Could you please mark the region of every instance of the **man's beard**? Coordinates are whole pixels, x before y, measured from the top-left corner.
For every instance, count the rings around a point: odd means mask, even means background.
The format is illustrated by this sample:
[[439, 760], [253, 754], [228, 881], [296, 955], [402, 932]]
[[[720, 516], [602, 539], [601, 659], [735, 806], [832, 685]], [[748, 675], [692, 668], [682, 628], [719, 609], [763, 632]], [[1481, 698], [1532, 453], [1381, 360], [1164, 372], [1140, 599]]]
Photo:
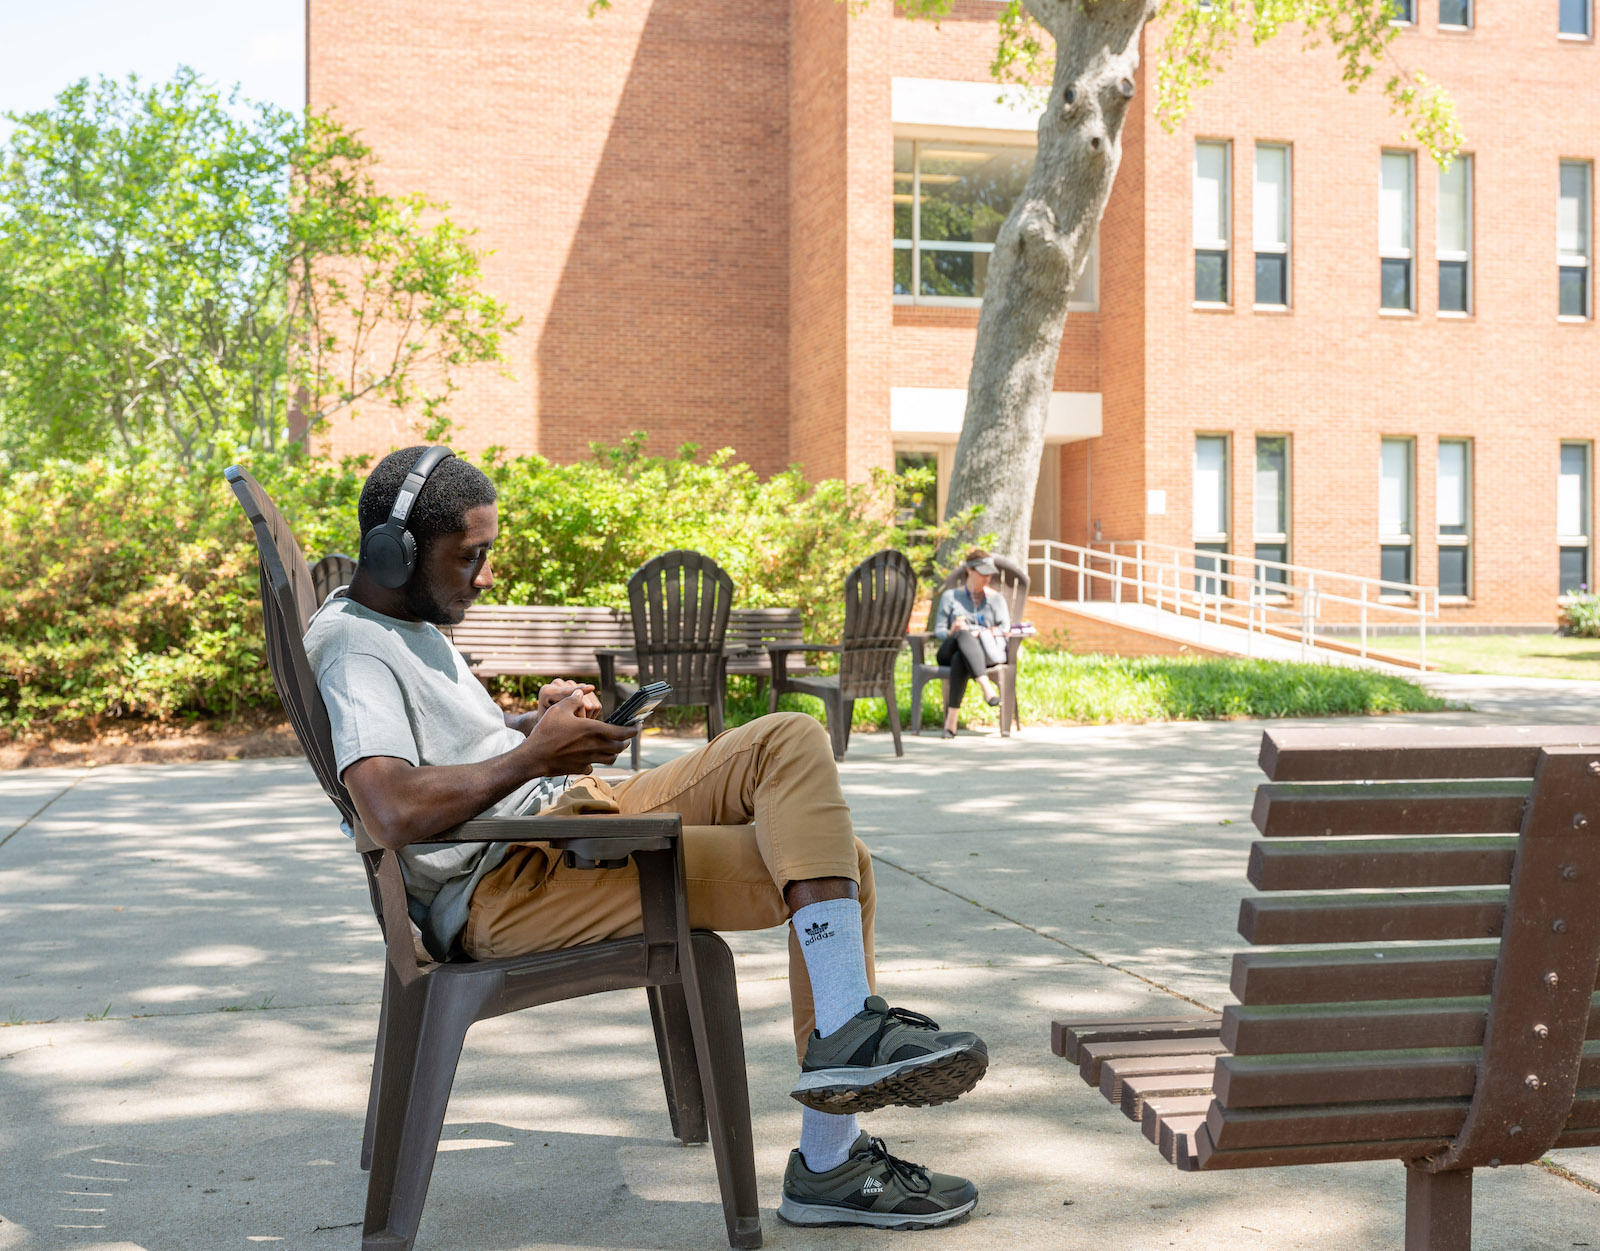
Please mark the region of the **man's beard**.
[[441, 600], [436, 586], [420, 567], [412, 578], [406, 583], [403, 592], [403, 606], [408, 616], [440, 626], [456, 625], [456, 620], [451, 614], [449, 604]]

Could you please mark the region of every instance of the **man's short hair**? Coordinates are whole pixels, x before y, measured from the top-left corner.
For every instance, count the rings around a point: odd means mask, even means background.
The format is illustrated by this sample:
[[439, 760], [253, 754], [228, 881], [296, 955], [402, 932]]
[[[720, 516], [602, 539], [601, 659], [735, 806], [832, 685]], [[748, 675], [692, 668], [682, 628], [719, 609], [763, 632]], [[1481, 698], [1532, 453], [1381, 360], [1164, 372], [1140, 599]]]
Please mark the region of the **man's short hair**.
[[[480, 470], [459, 457], [450, 457], [441, 462], [428, 478], [409, 514], [407, 528], [417, 541], [419, 557], [425, 553], [433, 541], [442, 536], [457, 533], [467, 528], [466, 514], [471, 508], [496, 502], [497, 493], [490, 479]], [[391, 452], [373, 468], [363, 487], [357, 507], [361, 536], [387, 521], [405, 478], [429, 445], [418, 445]]]

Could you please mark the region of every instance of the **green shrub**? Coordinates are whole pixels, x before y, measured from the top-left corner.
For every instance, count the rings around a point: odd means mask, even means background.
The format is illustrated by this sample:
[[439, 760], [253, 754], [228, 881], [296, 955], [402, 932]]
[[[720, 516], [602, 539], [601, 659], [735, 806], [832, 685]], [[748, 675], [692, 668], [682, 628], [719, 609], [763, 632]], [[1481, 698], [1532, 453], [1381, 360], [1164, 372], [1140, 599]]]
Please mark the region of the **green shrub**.
[[[277, 701], [264, 661], [253, 536], [218, 468], [188, 471], [138, 457], [130, 464], [50, 462], [30, 472], [0, 472], [0, 727], [108, 716], [218, 715]], [[923, 488], [920, 479], [881, 475], [866, 484], [809, 483], [794, 471], [763, 480], [725, 451], [700, 461], [689, 447], [670, 459], [647, 456], [641, 435], [586, 462], [560, 467], [539, 456], [488, 455], [482, 463], [500, 491], [501, 534], [493, 561], [497, 581], [487, 602], [626, 605], [626, 578], [651, 555], [677, 546], [708, 552], [731, 573], [740, 605], [800, 605], [808, 632], [835, 633], [842, 617], [840, 585], [849, 568], [880, 547], [896, 546], [925, 563], [936, 533], [913, 545], [894, 523], [896, 496]], [[358, 548], [356, 504], [367, 465], [289, 458], [258, 459], [249, 465], [287, 517], [309, 558]]]
[[1565, 607], [1571, 635], [1583, 638], [1600, 638], [1600, 593], [1585, 591], [1568, 596]]

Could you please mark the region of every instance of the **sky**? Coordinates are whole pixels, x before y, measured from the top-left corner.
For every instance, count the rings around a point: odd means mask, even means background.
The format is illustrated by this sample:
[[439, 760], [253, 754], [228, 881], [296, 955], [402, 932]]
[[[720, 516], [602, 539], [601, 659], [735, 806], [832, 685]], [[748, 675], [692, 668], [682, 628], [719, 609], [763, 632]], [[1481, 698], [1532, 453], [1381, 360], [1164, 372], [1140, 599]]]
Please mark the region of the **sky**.
[[[60, 90], [81, 78], [105, 74], [120, 78], [136, 71], [142, 79], [167, 80], [181, 63], [190, 65], [205, 78], [225, 87], [239, 83], [245, 96], [296, 109], [304, 105], [304, 0], [0, 0], [0, 29], [5, 47], [5, 69], [0, 75], [0, 114], [46, 108]], [[0, 115], [0, 139], [12, 129]]]

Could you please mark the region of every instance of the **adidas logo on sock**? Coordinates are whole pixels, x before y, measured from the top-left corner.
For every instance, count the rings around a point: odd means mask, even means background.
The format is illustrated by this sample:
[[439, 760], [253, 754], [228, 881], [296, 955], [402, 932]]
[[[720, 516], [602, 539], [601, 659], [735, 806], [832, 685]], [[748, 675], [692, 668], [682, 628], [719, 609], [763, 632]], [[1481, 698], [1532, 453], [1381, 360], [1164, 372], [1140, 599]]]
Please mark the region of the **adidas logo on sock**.
[[884, 1185], [882, 1180], [874, 1175], [865, 1179], [861, 1191], [862, 1195], [876, 1195], [881, 1194], [884, 1190]]
[[836, 936], [830, 931], [828, 922], [819, 922], [807, 927], [804, 931], [805, 937], [803, 941], [803, 946], [810, 946], [816, 941]]

